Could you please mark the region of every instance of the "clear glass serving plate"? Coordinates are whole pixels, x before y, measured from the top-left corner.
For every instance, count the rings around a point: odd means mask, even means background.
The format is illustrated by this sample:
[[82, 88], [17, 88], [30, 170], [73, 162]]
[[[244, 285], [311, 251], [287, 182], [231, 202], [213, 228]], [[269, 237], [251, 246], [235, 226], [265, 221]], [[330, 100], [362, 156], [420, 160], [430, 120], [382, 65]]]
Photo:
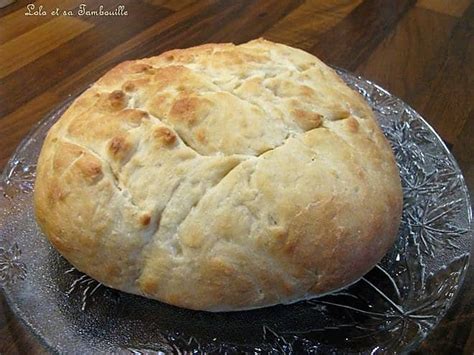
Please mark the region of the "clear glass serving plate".
[[208, 313], [177, 308], [159, 302], [109, 289], [73, 268], [46, 241], [36, 224], [32, 204], [36, 162], [42, 142], [48, 130], [66, 108], [73, 98], [44, 118], [21, 144], [7, 165], [0, 179], [0, 285], [13, 312], [52, 351], [74, 353], [115, 352], [138, 354], [145, 353], [302, 353], [361, 353], [406, 352], [416, 347], [445, 314], [459, 289], [467, 268], [472, 234], [470, 229], [472, 217], [468, 191], [458, 165], [437, 134], [412, 108], [373, 83], [344, 71], [338, 71], [348, 84], [360, 92], [372, 107], [386, 136], [391, 143], [400, 170], [404, 193], [404, 212], [398, 240], [392, 249], [378, 265], [357, 283], [335, 294], [295, 304], [234, 313]]

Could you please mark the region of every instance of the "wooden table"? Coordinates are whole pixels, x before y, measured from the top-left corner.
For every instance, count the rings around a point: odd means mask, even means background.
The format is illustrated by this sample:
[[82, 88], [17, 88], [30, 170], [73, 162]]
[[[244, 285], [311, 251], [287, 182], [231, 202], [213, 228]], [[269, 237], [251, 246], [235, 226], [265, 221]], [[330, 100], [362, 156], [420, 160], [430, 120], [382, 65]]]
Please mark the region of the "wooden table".
[[[260, 36], [307, 50], [328, 63], [347, 69], [375, 81], [411, 105], [431, 123], [452, 150], [462, 168], [472, 193], [474, 193], [474, 44], [473, 39], [474, 4], [469, 0], [311, 0], [230, 1], [162, 0], [123, 0], [127, 16], [78, 16], [79, 4], [84, 2], [87, 10], [96, 10], [101, 3], [106, 11], [116, 9], [117, 2], [110, 0], [43, 0], [37, 1], [18, 1], [0, 10], [0, 169], [32, 126], [69, 95], [77, 93], [117, 63], [127, 59], [154, 55], [173, 48], [186, 47], [208, 42], [243, 42]], [[474, 321], [473, 298], [474, 273], [471, 267], [462, 290], [448, 314], [442, 322], [421, 346], [419, 353], [474, 353]], [[41, 348], [35, 339], [26, 333], [13, 317], [4, 302], [0, 302], [0, 352], [13, 353], [40, 352]], [[72, 10], [72, 16], [64, 16], [63, 11]], [[34, 9], [25, 8], [31, 2]], [[38, 15], [24, 15], [36, 11]]]

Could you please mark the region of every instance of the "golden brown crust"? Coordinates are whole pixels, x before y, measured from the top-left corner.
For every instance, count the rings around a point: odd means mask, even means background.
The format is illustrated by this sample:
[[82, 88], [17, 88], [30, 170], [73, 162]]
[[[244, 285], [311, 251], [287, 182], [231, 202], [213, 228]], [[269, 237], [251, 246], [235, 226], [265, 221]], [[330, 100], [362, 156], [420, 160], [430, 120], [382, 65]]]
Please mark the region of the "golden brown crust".
[[49, 132], [39, 159], [35, 193], [35, 203], [38, 222], [53, 245], [77, 268], [109, 286], [184, 307], [214, 311], [246, 309], [309, 298], [340, 288], [357, 280], [382, 258], [396, 237], [401, 211], [401, 187], [393, 155], [368, 106], [358, 94], [348, 88], [333, 71], [312, 55], [293, 48], [263, 40], [255, 40], [242, 45], [214, 44], [167, 52], [157, 57], [125, 62], [113, 68], [77, 99]]

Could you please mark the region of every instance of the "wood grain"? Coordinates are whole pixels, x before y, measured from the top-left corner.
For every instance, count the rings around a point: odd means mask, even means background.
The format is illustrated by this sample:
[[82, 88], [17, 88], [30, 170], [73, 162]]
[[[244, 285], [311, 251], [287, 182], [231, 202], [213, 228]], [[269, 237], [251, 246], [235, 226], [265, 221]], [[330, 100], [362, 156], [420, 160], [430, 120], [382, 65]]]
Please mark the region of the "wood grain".
[[[368, 59], [357, 68], [357, 72], [369, 78], [378, 78], [380, 84], [393, 93], [404, 99], [410, 97], [423, 86], [430, 84], [426, 76], [430, 74], [433, 76], [442, 64], [443, 60], [441, 53], [448, 43], [452, 29], [456, 23], [455, 19], [449, 16], [440, 15], [420, 8], [411, 8], [390, 35], [386, 37], [371, 54]], [[434, 36], [426, 36], [425, 31], [429, 31]], [[395, 80], [403, 76], [404, 80]]]
[[[48, 10], [58, 7], [76, 11], [80, 3], [85, 3], [91, 10], [103, 3], [105, 9], [113, 9], [118, 3], [113, 0], [18, 0], [0, 11], [0, 169], [32, 126], [48, 112], [72, 95], [79, 93], [113, 66], [123, 60], [155, 55], [172, 48], [181, 48], [208, 42], [229, 42], [240, 43], [260, 36], [308, 50], [327, 62], [363, 75], [382, 85], [411, 105], [424, 116], [450, 145], [462, 169], [470, 190], [474, 196], [474, 46], [473, 37], [474, 5], [472, 0], [306, 0], [182, 0], [123, 0], [129, 15], [121, 17], [87, 16], [59, 17], [48, 15], [43, 17], [25, 16], [25, 6], [31, 2]], [[446, 317], [419, 348], [417, 354], [474, 353], [474, 272], [471, 266], [462, 290]], [[15, 319], [0, 295], [0, 353], [16, 354], [45, 352], [37, 340], [26, 332], [23, 325]]]
[[145, 0], [146, 3], [166, 8], [174, 11], [178, 11], [183, 9], [197, 2], [199, 0]]
[[[104, 17], [86, 19], [95, 24], [86, 31], [59, 46], [55, 47], [48, 56], [43, 56], [25, 66], [13, 75], [9, 75], [0, 80], [0, 84], [3, 90], [6, 90], [11, 98], [15, 98], [15, 102], [11, 100], [0, 106], [0, 115], [6, 115], [41, 93], [45, 92], [62, 78], [67, 78], [87, 63], [91, 62], [126, 39], [131, 35], [138, 33], [157, 20], [169, 14], [169, 10], [160, 9], [155, 7], [142, 5], [143, 13], [139, 12], [136, 7], [137, 3], [132, 0], [122, 2], [130, 8], [134, 8], [134, 11], [130, 10], [130, 16], [118, 18]], [[33, 73], [42, 72], [42, 80], [38, 81]], [[110, 6], [115, 2], [109, 1]], [[29, 88], [25, 92], [25, 87]]]
[[[427, 103], [430, 97], [440, 90], [438, 77], [442, 71], [446, 61], [447, 49], [457, 21], [452, 17], [435, 13], [431, 11], [415, 7], [410, 10], [393, 31], [372, 53], [368, 59], [358, 67], [356, 71], [368, 78], [375, 80], [381, 85], [394, 94], [405, 100], [410, 100], [411, 105], [417, 103], [417, 107], [421, 114], [431, 116], [432, 112]], [[444, 138], [451, 142], [453, 141], [453, 135], [459, 134], [460, 127], [464, 123], [464, 119], [458, 120], [459, 116], [453, 116], [448, 122], [449, 128], [440, 131]], [[468, 90], [466, 79], [457, 84], [457, 90]], [[445, 104], [440, 102], [433, 102], [429, 105], [436, 105], [438, 109]], [[433, 36], [426, 36], [427, 30]], [[451, 114], [442, 108], [445, 114]], [[462, 76], [468, 73], [457, 73]], [[461, 98], [465, 95], [460, 92]], [[451, 80], [449, 77], [444, 80]], [[464, 103], [469, 105], [469, 101]]]
[[[474, 111], [474, 45], [472, 29], [474, 24], [474, 4], [471, 4], [452, 30], [449, 39], [443, 51], [439, 53], [441, 66], [433, 68], [434, 75], [430, 86], [426, 86], [421, 90], [413, 95], [413, 103], [425, 117], [430, 117], [431, 122], [437, 129], [444, 139], [454, 144], [462, 132], [465, 124], [472, 119]], [[471, 148], [474, 143], [471, 132]]]
[[456, 0], [452, 1], [442, 0], [418, 0], [417, 6], [444, 14], [459, 17], [461, 17], [464, 12], [471, 2], [470, 0]]
[[11, 73], [17, 71], [23, 67], [57, 48], [63, 44], [68, 42], [93, 26], [87, 22], [74, 18], [62, 17], [58, 17], [35, 28], [7, 42], [0, 46], [0, 61], [2, 64], [0, 68], [0, 80]]
[[18, 0], [16, 1], [4, 8], [1, 8], [0, 11], [1, 16], [3, 16], [8, 15], [8, 14], [18, 10], [18, 9], [22, 9], [24, 10], [28, 4], [32, 2], [28, 0]]
[[334, 26], [347, 16], [353, 9], [362, 3], [362, 0], [353, 1], [349, 0], [341, 0], [319, 1], [312, 0], [306, 1], [270, 28], [266, 34], [266, 38], [276, 42], [287, 43], [302, 49], [310, 50], [313, 45], [316, 37]]
[[367, 0], [358, 6], [343, 20], [338, 25], [333, 27], [328, 31], [321, 35], [310, 51], [314, 53], [324, 61], [353, 71], [370, 56], [372, 52], [391, 32], [398, 22], [414, 4], [414, 0], [383, 1], [385, 0]]
[[[47, 16], [32, 16], [28, 17], [28, 20], [25, 20], [25, 8], [21, 8], [3, 17], [1, 23], [2, 28], [6, 28], [9, 30], [0, 31], [0, 44], [2, 44], [9, 40], [19, 36], [49, 21], [54, 18], [50, 14], [49, 12]], [[62, 9], [67, 10], [76, 8], [82, 1], [78, 0], [63, 0], [61, 4]], [[45, 8], [52, 9], [57, 7], [57, 0], [42, 0], [41, 3]]]

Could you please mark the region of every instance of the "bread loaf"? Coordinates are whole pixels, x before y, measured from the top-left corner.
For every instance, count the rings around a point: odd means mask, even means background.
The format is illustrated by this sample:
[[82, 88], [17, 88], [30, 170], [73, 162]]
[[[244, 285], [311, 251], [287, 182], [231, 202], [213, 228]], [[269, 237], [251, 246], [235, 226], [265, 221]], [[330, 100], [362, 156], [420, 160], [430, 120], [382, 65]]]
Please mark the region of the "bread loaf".
[[327, 293], [355, 282], [375, 265], [393, 244], [400, 222], [402, 195], [398, 171], [389, 145], [377, 124], [370, 108], [360, 95], [346, 86], [335, 72], [315, 57], [301, 50], [259, 39], [243, 44], [208, 44], [192, 48], [173, 50], [154, 57], [125, 62], [112, 69], [75, 100], [47, 135], [39, 158], [34, 198], [38, 223], [54, 247], [77, 268], [110, 287], [186, 308], [213, 311], [232, 311], [293, 302]]

